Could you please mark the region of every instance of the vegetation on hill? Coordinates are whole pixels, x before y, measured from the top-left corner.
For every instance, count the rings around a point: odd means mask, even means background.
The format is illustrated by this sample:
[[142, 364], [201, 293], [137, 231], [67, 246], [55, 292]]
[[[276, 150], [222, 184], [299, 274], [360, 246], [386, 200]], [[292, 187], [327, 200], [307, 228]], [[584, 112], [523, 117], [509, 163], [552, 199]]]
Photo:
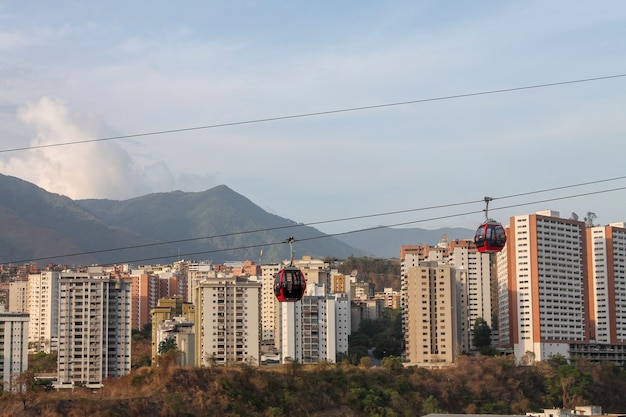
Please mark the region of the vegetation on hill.
[[349, 344], [348, 355], [345, 359], [350, 363], [354, 365], [362, 364], [362, 358], [369, 358], [370, 353], [376, 359], [380, 360], [386, 357], [393, 357], [397, 358], [401, 356], [403, 343], [402, 320], [400, 309], [386, 309], [381, 317], [377, 320], [371, 319], [364, 319], [360, 324], [358, 331], [354, 331], [349, 337]]
[[131, 356], [132, 360], [131, 366], [133, 369], [145, 366], [150, 366], [152, 361], [152, 323], [149, 322], [143, 326], [141, 330], [132, 330]]
[[178, 416], [417, 416], [432, 413], [461, 413], [518, 414], [555, 407], [572, 408], [577, 405], [601, 405], [606, 413], [616, 413], [626, 411], [626, 374], [615, 366], [585, 363], [569, 365], [560, 359], [524, 367], [516, 366], [511, 357], [461, 356], [456, 366], [447, 369], [403, 368], [398, 360], [385, 360], [382, 367], [372, 368], [345, 363], [304, 366], [296, 362], [285, 365], [259, 368], [243, 365], [230, 367], [182, 368], [173, 366], [143, 367], [135, 370], [128, 376], [107, 381], [104, 389], [94, 391], [77, 388], [72, 391], [56, 392], [39, 391], [36, 396], [27, 397], [25, 404], [16, 396], [5, 393], [0, 399], [0, 410], [6, 415], [21, 416]]
[[383, 259], [367, 257], [357, 257], [351, 256], [335, 265], [341, 274], [349, 275], [354, 271], [358, 272], [357, 279], [361, 282], [368, 282], [374, 284], [376, 292], [381, 292], [386, 288], [391, 288], [397, 291], [400, 289], [400, 274], [401, 268], [399, 259]]
[[160, 263], [172, 262], [182, 257], [221, 263], [228, 260], [249, 260], [273, 263], [289, 258], [289, 245], [283, 244], [289, 236], [294, 236], [298, 242], [296, 249], [298, 256], [307, 255], [314, 257], [360, 255], [366, 252], [350, 246], [311, 227], [268, 213], [243, 196], [223, 185], [199, 193], [185, 192], [157, 193], [122, 201], [102, 200], [75, 200], [48, 192], [25, 181], [0, 174], [0, 216], [4, 221], [0, 223], [0, 263], [17, 263], [31, 259], [38, 259], [59, 264], [78, 265], [132, 263], [148, 260]]

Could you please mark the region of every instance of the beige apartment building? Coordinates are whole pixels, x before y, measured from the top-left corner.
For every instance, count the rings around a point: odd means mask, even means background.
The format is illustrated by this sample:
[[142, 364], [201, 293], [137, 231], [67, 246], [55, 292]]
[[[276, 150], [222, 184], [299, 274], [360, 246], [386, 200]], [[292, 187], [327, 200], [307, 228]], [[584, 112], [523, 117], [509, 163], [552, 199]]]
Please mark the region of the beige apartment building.
[[454, 269], [448, 265], [439, 265], [435, 262], [424, 262], [416, 266], [412, 266], [407, 268], [402, 278], [403, 310], [403, 322], [405, 338], [406, 358], [409, 364], [430, 367], [446, 366], [453, 363], [460, 349], [458, 320], [457, 295]]
[[42, 351], [48, 353], [57, 350], [58, 346], [58, 281], [61, 273], [57, 271], [42, 271], [39, 273], [32, 273], [28, 275], [28, 311], [30, 316], [29, 329], [29, 345], [32, 350], [36, 352]]
[[9, 283], [8, 310], [10, 312], [28, 312], [28, 280], [19, 280]]
[[261, 337], [263, 349], [274, 350], [278, 350], [278, 341], [275, 340], [280, 325], [279, 321], [279, 311], [278, 313], [279, 304], [274, 293], [274, 277], [280, 270], [284, 264], [268, 264], [261, 267]]
[[[402, 246], [400, 250], [402, 286], [401, 293], [402, 297], [401, 302], [405, 324], [414, 321], [416, 312], [412, 302], [417, 302], [422, 310], [419, 314], [423, 314], [423, 300], [407, 297], [405, 291], [408, 285], [416, 284], [408, 280], [410, 269], [439, 265], [448, 266], [453, 280], [452, 293], [448, 307], [455, 318], [454, 322], [455, 348], [452, 352], [453, 358], [460, 352], [468, 352], [473, 349], [472, 340], [473, 326], [477, 318], [483, 318], [491, 328], [495, 327], [492, 318], [497, 310], [497, 298], [494, 290], [495, 274], [490, 255], [477, 252], [472, 240], [457, 239], [449, 241], [445, 237], [435, 248], [427, 245], [418, 245]], [[432, 347], [432, 351], [439, 351], [439, 347]], [[450, 334], [450, 329], [445, 333]], [[405, 339], [409, 338], [405, 333]]]
[[201, 281], [195, 289], [196, 319], [195, 317], [196, 366], [224, 365], [230, 363], [245, 362], [258, 365], [260, 361], [260, 318], [261, 284], [243, 277], [235, 277], [229, 276], [212, 278]]

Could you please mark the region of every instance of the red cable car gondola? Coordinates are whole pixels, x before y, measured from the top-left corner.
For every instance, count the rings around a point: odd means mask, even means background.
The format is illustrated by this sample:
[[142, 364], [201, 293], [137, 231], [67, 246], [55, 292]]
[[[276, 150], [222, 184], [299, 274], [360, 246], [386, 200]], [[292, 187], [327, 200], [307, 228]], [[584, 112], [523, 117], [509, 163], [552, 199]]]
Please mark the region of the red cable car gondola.
[[301, 300], [306, 290], [306, 280], [303, 272], [297, 267], [293, 266], [293, 249], [292, 245], [294, 241], [294, 237], [291, 237], [286, 241], [290, 244], [291, 258], [289, 266], [285, 267], [275, 274], [274, 289], [274, 294], [279, 302], [295, 302]]
[[499, 252], [504, 248], [506, 241], [506, 234], [502, 225], [494, 220], [488, 218], [488, 203], [493, 199], [489, 197], [485, 197], [486, 209], [485, 208], [486, 221], [478, 227], [474, 239], [477, 250], [482, 253], [494, 253]]

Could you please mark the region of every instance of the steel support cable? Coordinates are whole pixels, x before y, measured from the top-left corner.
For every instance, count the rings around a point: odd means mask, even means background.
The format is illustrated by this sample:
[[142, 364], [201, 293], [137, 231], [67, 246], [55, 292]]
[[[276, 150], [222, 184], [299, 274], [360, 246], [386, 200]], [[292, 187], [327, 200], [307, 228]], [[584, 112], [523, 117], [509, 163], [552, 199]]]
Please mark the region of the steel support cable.
[[[483, 213], [483, 210], [479, 210], [434, 217], [391, 224], [360, 229], [299, 239], [293, 241], [309, 241], [344, 235], [359, 233], [393, 227], [410, 225], [444, 219]], [[174, 254], [130, 260], [119, 261], [118, 264], [123, 264], [177, 257], [184, 257], [242, 250], [267, 247], [286, 244], [284, 240], [277, 242], [249, 245], [230, 248], [216, 249], [197, 252], [192, 252], [181, 254]], [[495, 211], [555, 201], [594, 195], [611, 192], [626, 190], [626, 187], [618, 187], [616, 188], [584, 193], [574, 195], [545, 199], [499, 207], [490, 209]], [[28, 262], [26, 261], [20, 261], [15, 263]], [[484, 201], [480, 200], [481, 204]]]

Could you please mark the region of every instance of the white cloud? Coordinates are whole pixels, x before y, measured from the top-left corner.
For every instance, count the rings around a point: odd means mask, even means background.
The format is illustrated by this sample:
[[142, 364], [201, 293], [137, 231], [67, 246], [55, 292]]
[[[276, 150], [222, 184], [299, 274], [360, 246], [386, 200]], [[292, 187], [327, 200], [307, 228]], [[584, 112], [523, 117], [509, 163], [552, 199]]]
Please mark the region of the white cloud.
[[79, 114], [71, 111], [66, 104], [59, 100], [44, 97], [37, 102], [27, 104], [18, 110], [18, 120], [34, 128], [36, 132], [29, 145], [31, 149], [17, 152], [4, 162], [0, 162], [0, 169], [3, 173], [21, 178], [37, 185], [51, 192], [62, 194], [74, 199], [99, 198], [124, 199], [151, 192], [171, 189], [177, 185], [177, 180], [164, 161], [149, 161], [147, 166], [135, 161], [127, 151], [114, 141], [100, 141], [62, 146], [47, 146], [54, 144], [97, 139], [111, 136], [101, 121], [92, 114]]

